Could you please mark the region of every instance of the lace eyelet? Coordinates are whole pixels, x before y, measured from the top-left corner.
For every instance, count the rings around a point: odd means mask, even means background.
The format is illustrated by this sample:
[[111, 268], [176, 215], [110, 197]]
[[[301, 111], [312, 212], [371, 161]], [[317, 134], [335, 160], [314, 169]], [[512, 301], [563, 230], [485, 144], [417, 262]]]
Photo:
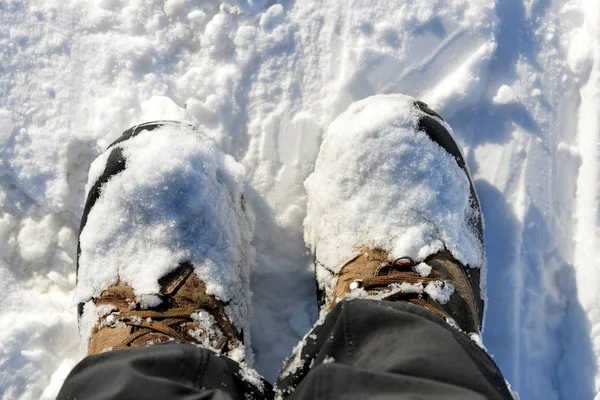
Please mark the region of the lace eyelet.
[[394, 265], [411, 266], [415, 264], [415, 260], [410, 257], [406, 256], [402, 257], [400, 257], [394, 260], [392, 263]]

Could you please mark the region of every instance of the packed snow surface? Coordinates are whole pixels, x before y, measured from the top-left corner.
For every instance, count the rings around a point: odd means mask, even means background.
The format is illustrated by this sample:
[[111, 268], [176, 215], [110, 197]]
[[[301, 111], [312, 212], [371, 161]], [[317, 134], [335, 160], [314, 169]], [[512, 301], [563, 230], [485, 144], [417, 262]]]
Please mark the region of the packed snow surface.
[[592, 399], [600, 394], [600, 291], [598, 198], [600, 125], [600, 3], [596, 0], [418, 0], [407, 2], [380, 0], [269, 1], [263, 0], [0, 0], [0, 343], [0, 397], [8, 399], [53, 399], [68, 372], [81, 357], [75, 307], [75, 262], [78, 228], [90, 165], [123, 130], [136, 123], [165, 118], [189, 121], [246, 169], [245, 200], [255, 216], [256, 265], [250, 277], [253, 296], [252, 343], [257, 371], [274, 381], [283, 360], [317, 318], [311, 257], [305, 245], [303, 223], [308, 205], [304, 181], [312, 173], [323, 135], [332, 121], [354, 102], [376, 94], [405, 94], [424, 100], [452, 126], [475, 181], [486, 222], [485, 237], [488, 266], [487, 309], [483, 342], [522, 399]]

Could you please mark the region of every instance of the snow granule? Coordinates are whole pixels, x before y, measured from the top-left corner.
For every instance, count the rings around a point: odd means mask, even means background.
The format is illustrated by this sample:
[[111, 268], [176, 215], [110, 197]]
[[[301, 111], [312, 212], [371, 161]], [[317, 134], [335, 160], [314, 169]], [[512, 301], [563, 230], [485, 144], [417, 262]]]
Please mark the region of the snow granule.
[[203, 310], [199, 310], [191, 314], [192, 319], [200, 328], [205, 329], [210, 329], [216, 322], [215, 318], [211, 314]]
[[[191, 314], [192, 320], [197, 324], [197, 328], [190, 330], [189, 334], [199, 343], [201, 347], [213, 350], [215, 353], [219, 354], [218, 345], [223, 337], [223, 333], [217, 324], [215, 318], [207, 312], [202, 309]], [[239, 354], [235, 354], [236, 358]]]
[[283, 21], [283, 6], [280, 4], [276, 4], [272, 6], [261, 16], [259, 24], [263, 30], [272, 30], [275, 26]]

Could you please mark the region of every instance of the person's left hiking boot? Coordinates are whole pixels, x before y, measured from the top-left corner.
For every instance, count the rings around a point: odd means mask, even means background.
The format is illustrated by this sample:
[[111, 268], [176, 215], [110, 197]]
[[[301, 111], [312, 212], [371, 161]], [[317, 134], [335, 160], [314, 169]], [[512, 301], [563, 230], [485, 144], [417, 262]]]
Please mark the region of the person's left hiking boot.
[[445, 122], [424, 103], [403, 95], [377, 95], [354, 103], [331, 123], [324, 137], [313, 174], [307, 178], [308, 208], [305, 223], [305, 239], [314, 254], [321, 317], [341, 300], [357, 298], [406, 302], [426, 309], [467, 333], [480, 333], [484, 307], [480, 272], [485, 264], [481, 210], [465, 161]]
[[117, 140], [92, 165], [89, 173], [88, 194], [80, 227], [76, 297], [79, 303], [79, 322], [83, 343], [89, 354], [174, 341], [196, 344], [240, 361], [247, 356], [250, 297], [249, 290], [249, 269], [255, 257], [251, 243], [252, 221], [243, 203], [244, 170], [242, 166], [226, 155], [211, 141], [192, 128], [175, 122], [162, 121], [139, 125], [127, 131]]

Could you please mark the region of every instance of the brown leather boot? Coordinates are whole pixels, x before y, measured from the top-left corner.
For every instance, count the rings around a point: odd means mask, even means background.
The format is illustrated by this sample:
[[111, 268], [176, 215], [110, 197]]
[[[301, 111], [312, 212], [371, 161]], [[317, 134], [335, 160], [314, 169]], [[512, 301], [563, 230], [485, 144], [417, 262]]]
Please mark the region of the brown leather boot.
[[201, 345], [222, 354], [230, 354], [241, 347], [243, 337], [232, 324], [225, 312], [225, 303], [206, 293], [206, 286], [195, 274], [191, 265], [187, 264], [180, 267], [160, 280], [162, 302], [157, 308], [143, 309], [136, 302], [132, 288], [123, 282], [119, 282], [103, 291], [100, 297], [93, 301], [100, 317], [94, 327], [90, 336], [88, 346], [88, 354], [94, 354], [110, 350], [116, 350], [132, 347], [142, 347], [174, 340]]
[[338, 302], [346, 298], [372, 298], [391, 301], [403, 301], [427, 308], [428, 310], [468, 333], [480, 331], [481, 327], [479, 304], [471, 282], [471, 271], [465, 268], [446, 250], [430, 256], [422, 263], [415, 263], [411, 258], [390, 259], [384, 250], [364, 249], [357, 257], [345, 264], [335, 276], [337, 280], [333, 288], [333, 294], [326, 307], [330, 309]]
[[90, 169], [87, 199], [81, 220], [77, 264], [77, 284], [75, 296], [78, 302], [79, 327], [83, 345], [89, 354], [174, 341], [196, 344], [239, 361], [251, 361], [252, 356], [249, 350], [250, 270], [254, 257], [252, 245], [252, 220], [244, 205], [242, 167], [194, 128], [176, 122], [158, 121], [135, 126], [110, 145], [107, 152], [98, 157]]
[[321, 317], [342, 299], [363, 298], [407, 302], [423, 307], [468, 333], [479, 333], [482, 325], [485, 294], [480, 283], [484, 277], [485, 259], [482, 216], [477, 195], [464, 158], [446, 123], [424, 103], [403, 95], [377, 95], [356, 102], [332, 122], [323, 139], [314, 172], [306, 180], [308, 202], [305, 223], [305, 239], [313, 253]]

